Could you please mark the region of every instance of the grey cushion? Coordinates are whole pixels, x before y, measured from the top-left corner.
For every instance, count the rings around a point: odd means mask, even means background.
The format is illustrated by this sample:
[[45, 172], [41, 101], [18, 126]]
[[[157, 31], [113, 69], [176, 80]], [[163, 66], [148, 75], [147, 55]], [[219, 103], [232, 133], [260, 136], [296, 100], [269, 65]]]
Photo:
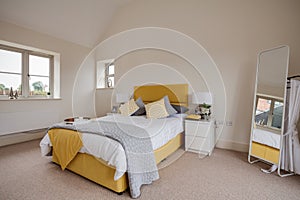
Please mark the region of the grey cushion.
[[188, 108], [184, 106], [176, 105], [171, 104], [173, 108], [178, 112], [176, 113], [186, 113], [189, 109]]
[[136, 112], [131, 115], [133, 116], [137, 116], [144, 115], [146, 114], [145, 105], [140, 96], [135, 102], [138, 106], [139, 108]]
[[166, 109], [169, 115], [172, 115], [177, 113], [177, 112], [172, 106], [170, 103], [168, 96], [164, 96], [163, 99], [164, 97], [164, 101]]

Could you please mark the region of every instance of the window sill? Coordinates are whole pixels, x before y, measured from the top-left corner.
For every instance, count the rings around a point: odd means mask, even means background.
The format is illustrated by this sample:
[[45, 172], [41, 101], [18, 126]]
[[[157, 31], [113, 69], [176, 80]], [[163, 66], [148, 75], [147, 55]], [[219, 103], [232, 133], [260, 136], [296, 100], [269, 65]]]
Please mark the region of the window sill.
[[115, 88], [112, 87], [110, 88], [96, 88], [96, 90], [113, 90]]
[[52, 100], [61, 100], [61, 98], [48, 98], [44, 97], [46, 98], [38, 97], [40, 98], [24, 98], [12, 99], [0, 98], [0, 101], [42, 101], [47, 100], [45, 101]]

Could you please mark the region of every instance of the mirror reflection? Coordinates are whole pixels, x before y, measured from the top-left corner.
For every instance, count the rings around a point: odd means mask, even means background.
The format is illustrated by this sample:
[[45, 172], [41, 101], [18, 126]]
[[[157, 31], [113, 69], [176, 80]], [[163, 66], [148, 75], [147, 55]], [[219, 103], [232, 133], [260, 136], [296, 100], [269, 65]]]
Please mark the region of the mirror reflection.
[[256, 127], [258, 126], [265, 127], [276, 130], [280, 130], [282, 126], [283, 105], [283, 101], [281, 99], [277, 98], [273, 98], [266, 96], [262, 96], [258, 95], [256, 96], [257, 102], [256, 101], [255, 121]]

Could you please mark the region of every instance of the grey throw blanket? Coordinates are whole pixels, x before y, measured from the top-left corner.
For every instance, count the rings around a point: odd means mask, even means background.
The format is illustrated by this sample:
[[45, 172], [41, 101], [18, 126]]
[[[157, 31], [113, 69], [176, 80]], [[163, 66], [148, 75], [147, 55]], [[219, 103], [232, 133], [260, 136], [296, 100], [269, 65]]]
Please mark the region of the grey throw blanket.
[[59, 128], [70, 129], [78, 131], [84, 133], [91, 133], [96, 134], [103, 135], [118, 141], [123, 147], [126, 155], [127, 161], [127, 170], [129, 182], [130, 191], [132, 198], [136, 198], [140, 196], [140, 187], [144, 184], [149, 184], [153, 181], [158, 179], [159, 177], [154, 155], [151, 141], [147, 131], [139, 127], [130, 124], [126, 124], [118, 122], [104, 121], [99, 121], [91, 120], [84, 123], [80, 123], [72, 125], [67, 125], [63, 123], [57, 124], [50, 128]]

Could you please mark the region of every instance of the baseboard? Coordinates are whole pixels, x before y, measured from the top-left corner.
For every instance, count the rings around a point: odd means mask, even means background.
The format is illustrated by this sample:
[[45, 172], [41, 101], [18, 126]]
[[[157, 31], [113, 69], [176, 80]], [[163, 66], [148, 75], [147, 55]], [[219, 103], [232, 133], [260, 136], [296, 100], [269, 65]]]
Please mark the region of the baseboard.
[[23, 142], [29, 141], [37, 139], [41, 139], [45, 134], [46, 133], [46, 129], [42, 129], [38, 130], [19, 133], [17, 133], [6, 135], [0, 136], [0, 147], [3, 146], [20, 143]]
[[216, 145], [217, 148], [232, 150], [242, 152], [248, 152], [249, 150], [249, 144], [247, 143], [248, 144], [236, 142], [224, 140], [218, 140], [217, 144]]

